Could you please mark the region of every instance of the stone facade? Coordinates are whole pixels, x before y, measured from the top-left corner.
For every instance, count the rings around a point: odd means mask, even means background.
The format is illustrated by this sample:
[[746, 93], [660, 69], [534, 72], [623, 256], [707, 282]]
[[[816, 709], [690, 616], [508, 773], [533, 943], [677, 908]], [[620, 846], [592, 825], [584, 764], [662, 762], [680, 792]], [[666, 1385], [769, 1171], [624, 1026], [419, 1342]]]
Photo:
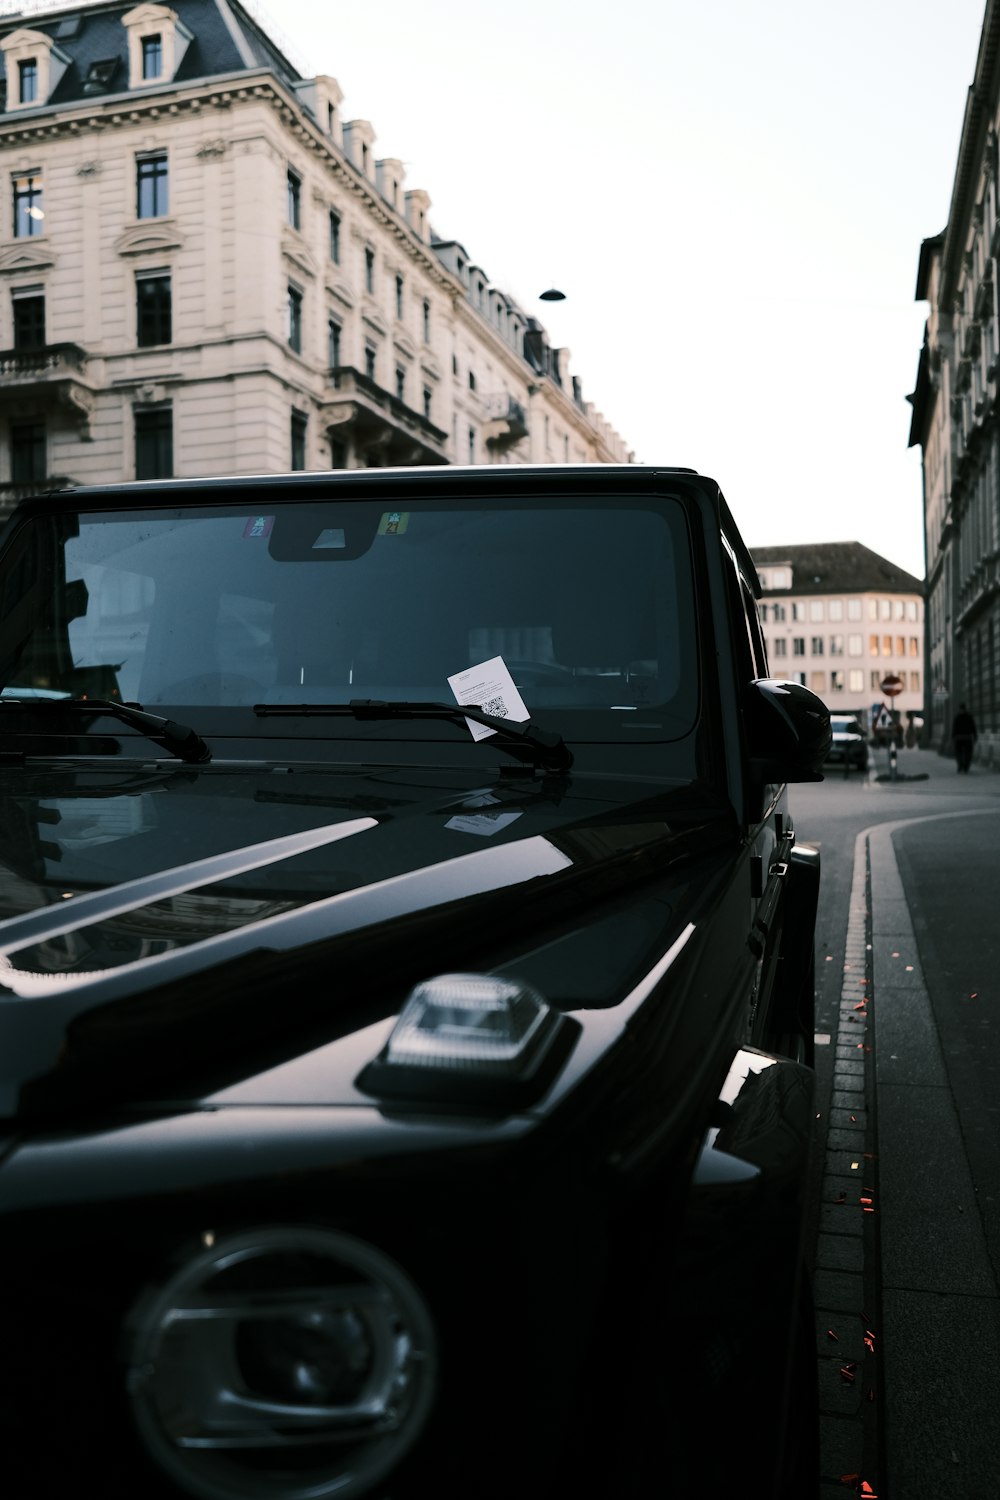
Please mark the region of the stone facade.
[[584, 396], [564, 350], [551, 348], [544, 326], [492, 283], [459, 243], [437, 239], [426, 192], [407, 187], [402, 162], [377, 157], [371, 123], [342, 118], [343, 92], [331, 77], [303, 78], [237, 0], [175, 0], [174, 6], [104, 4], [0, 19], [0, 51], [6, 84], [0, 125], [0, 510], [54, 483], [405, 464], [631, 461], [625, 443]]
[[973, 84], [968, 95], [946, 229], [922, 242], [915, 295], [929, 307], [913, 393], [910, 445], [921, 447], [927, 567], [928, 635], [928, 702], [931, 742], [943, 752], [950, 750], [950, 723], [961, 701], [971, 709], [980, 731], [976, 759], [1000, 769], [1000, 408], [997, 394], [1000, 371], [997, 276], [1000, 251], [1000, 4], [987, 0]]
[[[902, 729], [918, 740], [923, 736], [925, 631], [923, 586], [915, 577], [856, 541], [751, 548], [763, 592], [758, 606], [772, 675], [799, 681], [819, 695], [833, 713], [854, 713], [870, 729], [876, 705], [889, 707]], [[890, 698], [883, 694], [880, 683], [890, 675], [902, 680], [902, 691]]]

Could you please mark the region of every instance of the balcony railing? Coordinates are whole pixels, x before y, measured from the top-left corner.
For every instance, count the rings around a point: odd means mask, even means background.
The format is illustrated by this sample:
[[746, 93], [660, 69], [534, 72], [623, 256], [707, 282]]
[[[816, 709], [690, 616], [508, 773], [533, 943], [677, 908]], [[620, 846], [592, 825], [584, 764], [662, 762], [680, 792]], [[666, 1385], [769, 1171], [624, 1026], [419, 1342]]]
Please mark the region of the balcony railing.
[[387, 466], [446, 462], [447, 434], [396, 396], [385, 390], [369, 377], [353, 367], [339, 366], [329, 371], [331, 390], [323, 402], [325, 423], [339, 433], [350, 435], [359, 454]]
[[45, 380], [70, 378], [82, 375], [88, 358], [86, 351], [76, 344], [64, 343], [46, 345], [36, 349], [13, 348], [0, 351], [0, 385], [6, 387]]
[[528, 435], [527, 415], [522, 405], [513, 397], [506, 393], [502, 392], [486, 396], [483, 403], [486, 420], [484, 435], [486, 443], [492, 447], [503, 448], [512, 446]]

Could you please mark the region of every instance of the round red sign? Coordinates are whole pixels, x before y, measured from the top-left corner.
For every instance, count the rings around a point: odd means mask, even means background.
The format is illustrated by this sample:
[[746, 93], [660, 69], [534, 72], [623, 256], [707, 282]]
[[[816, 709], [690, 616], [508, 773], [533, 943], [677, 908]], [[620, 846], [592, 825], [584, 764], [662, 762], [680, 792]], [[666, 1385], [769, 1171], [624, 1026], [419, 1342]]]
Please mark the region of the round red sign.
[[880, 686], [882, 693], [887, 696], [893, 697], [899, 694], [903, 691], [904, 685], [902, 678], [895, 674], [888, 674], [881, 681]]

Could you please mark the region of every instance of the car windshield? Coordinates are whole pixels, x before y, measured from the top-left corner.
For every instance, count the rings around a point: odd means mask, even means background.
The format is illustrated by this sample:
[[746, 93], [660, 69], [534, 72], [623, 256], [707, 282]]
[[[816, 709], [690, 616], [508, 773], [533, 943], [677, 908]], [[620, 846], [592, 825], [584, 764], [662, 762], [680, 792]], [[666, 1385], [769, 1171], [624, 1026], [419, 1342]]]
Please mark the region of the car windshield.
[[[140, 703], [145, 709], [340, 704], [359, 698], [454, 702], [448, 677], [498, 657], [507, 665], [531, 716], [572, 716], [576, 738], [677, 738], [689, 732], [698, 708], [697, 644], [690, 622], [696, 618], [685, 513], [677, 500], [602, 497], [411, 500], [400, 511], [379, 500], [283, 501], [278, 491], [259, 490], [251, 503], [36, 515], [20, 530], [6, 559], [0, 650], [0, 678], [6, 698], [90, 697]], [[269, 732], [273, 721], [259, 716], [259, 732]]]

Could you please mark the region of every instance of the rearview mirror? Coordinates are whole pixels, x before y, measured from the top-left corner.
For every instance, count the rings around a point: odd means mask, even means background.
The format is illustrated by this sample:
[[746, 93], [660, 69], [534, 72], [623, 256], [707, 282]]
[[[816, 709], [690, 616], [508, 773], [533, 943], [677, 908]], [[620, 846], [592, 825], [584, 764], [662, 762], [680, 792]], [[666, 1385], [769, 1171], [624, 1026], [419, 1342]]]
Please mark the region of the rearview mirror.
[[832, 735], [829, 710], [818, 696], [798, 682], [759, 678], [748, 685], [745, 712], [751, 765], [764, 782], [806, 782], [823, 780], [822, 767], [830, 750]]

